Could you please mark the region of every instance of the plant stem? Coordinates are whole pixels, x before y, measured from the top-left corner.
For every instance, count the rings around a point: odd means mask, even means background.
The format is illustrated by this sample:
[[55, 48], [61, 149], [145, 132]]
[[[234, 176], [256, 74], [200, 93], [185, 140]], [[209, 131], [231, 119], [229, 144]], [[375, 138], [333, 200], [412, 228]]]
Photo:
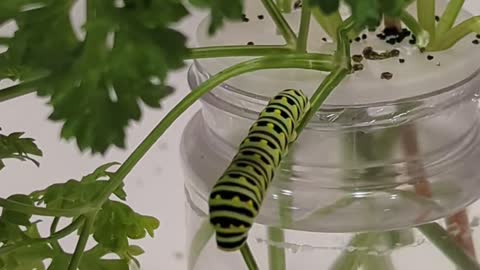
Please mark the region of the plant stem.
[[473, 258], [475, 258], [475, 248], [473, 240], [471, 234], [471, 230], [469, 222], [469, 218], [466, 210], [463, 210], [451, 216], [446, 219], [447, 226], [447, 230], [453, 239], [455, 241]]
[[186, 58], [189, 59], [214, 58], [225, 57], [231, 57], [254, 56], [260, 56], [275, 55], [292, 52], [294, 51], [290, 48], [283, 45], [275, 45], [269, 46], [265, 45], [247, 46], [243, 46], [219, 46], [205, 47], [195, 48], [191, 49], [190, 55]]
[[390, 28], [395, 28], [399, 33], [402, 29], [401, 21], [397, 18], [389, 17], [390, 16], [385, 16], [384, 18], [384, 22], [385, 28], [389, 29]]
[[315, 19], [317, 22], [329, 36], [329, 37], [335, 41], [337, 40], [337, 30], [339, 27], [343, 22], [343, 21], [339, 12], [337, 11], [329, 15], [325, 15], [321, 10], [321, 9], [316, 7], [311, 9], [312, 14]]
[[256, 262], [254, 257], [248, 245], [248, 243], [245, 243], [241, 249], [240, 251], [249, 270], [257, 270], [259, 269]]
[[5, 245], [0, 248], [0, 255], [2, 255], [13, 251], [16, 249], [21, 248], [27, 246], [35, 245], [43, 243], [51, 243], [56, 241], [69, 235], [76, 230], [84, 223], [85, 219], [84, 217], [79, 217], [66, 227], [59, 231], [52, 234], [46, 238], [30, 239], [15, 243], [11, 245]]
[[432, 46], [427, 47], [427, 50], [432, 51], [440, 51], [448, 49], [455, 45], [455, 44], [466, 36], [472, 33], [480, 33], [480, 16], [476, 16], [470, 18], [451, 29], [447, 32], [440, 38], [433, 43]]
[[325, 70], [329, 70], [333, 68], [332, 57], [328, 55], [312, 54], [287, 54], [283, 55], [268, 56], [247, 61], [237, 64], [213, 76], [201, 85], [195, 90], [191, 92], [178, 104], [170, 111], [132, 153], [117, 171], [112, 179], [94, 201], [95, 205], [102, 205], [108, 198], [112, 192], [116, 190], [123, 180], [134, 167], [143, 157], [147, 152], [175, 121], [185, 111], [205, 94], [227, 80], [233, 77], [250, 72], [267, 69], [296, 68], [302, 69]]
[[270, 15], [272, 19], [277, 27], [277, 29], [284, 38], [287, 44], [288, 45], [292, 46], [294, 49], [296, 46], [297, 38], [294, 32], [290, 26], [281, 13], [279, 9], [273, 1], [274, 0], [261, 0], [267, 11]]
[[[52, 235], [56, 233], [58, 224], [59, 224], [60, 218], [61, 217], [55, 217], [52, 222], [51, 226], [50, 227], [50, 235]], [[62, 248], [58, 242], [59, 241], [52, 241], [50, 244], [52, 245], [54, 249], [56, 249], [60, 251], [63, 251]]]
[[202, 251], [213, 236], [215, 232], [213, 226], [211, 226], [210, 222], [207, 217], [196, 233], [192, 241], [189, 252], [188, 257], [188, 270], [193, 270], [198, 259]]
[[284, 234], [281, 228], [273, 227], [268, 227], [268, 237], [269, 241], [268, 245], [269, 257], [269, 268], [272, 270], [285, 270], [286, 266], [285, 251], [283, 247], [278, 247], [275, 245], [282, 245], [284, 242]]
[[310, 9], [307, 4], [306, 0], [304, 0], [301, 13], [301, 20], [299, 30], [297, 45], [297, 51], [300, 52], [306, 52], [307, 50], [308, 38], [311, 20], [311, 13]]
[[438, 36], [442, 36], [448, 31], [452, 28], [464, 4], [465, 0], [450, 0], [442, 16], [441, 17], [436, 29], [436, 33]]
[[76, 217], [83, 214], [97, 210], [97, 208], [93, 207], [91, 203], [84, 206], [75, 208], [67, 209], [53, 209], [49, 208], [37, 207], [6, 199], [0, 198], [0, 207], [13, 211], [35, 215], [42, 216], [47, 216], [56, 217], [60, 216], [65, 217]]
[[84, 224], [73, 255], [68, 267], [68, 270], [77, 270], [80, 263], [85, 250], [86, 245], [91, 231], [93, 227], [96, 215], [96, 211], [87, 216]]
[[276, 0], [276, 4], [280, 11], [284, 13], [291, 13], [292, 9], [292, 0]]
[[435, 223], [429, 223], [431, 224], [422, 225], [417, 227], [432, 243], [460, 269], [476, 270], [480, 269], [480, 266], [454, 241], [451, 238], [448, 234], [439, 224]]
[[417, 0], [417, 15], [419, 23], [430, 35], [431, 40], [435, 40], [435, 5], [436, 7], [435, 2], [437, 0]]
[[416, 36], [417, 40], [417, 46], [420, 48], [424, 48], [428, 46], [430, 42], [430, 35], [417, 21], [413, 16], [406, 11], [404, 10], [401, 15], [400, 17], [403, 22], [413, 33]]
[[[351, 252], [346, 249], [336, 260], [333, 265], [328, 269], [333, 270], [354, 270], [360, 267], [362, 259], [361, 254], [357, 251]], [[348, 247], [360, 248], [368, 246], [372, 236], [367, 233], [359, 234], [352, 238], [352, 239], [347, 246]]]
[[9, 87], [0, 90], [0, 102], [2, 102], [18, 97], [32, 93], [36, 91], [36, 88], [42, 79], [37, 79], [39, 80], [34, 80], [25, 82]]

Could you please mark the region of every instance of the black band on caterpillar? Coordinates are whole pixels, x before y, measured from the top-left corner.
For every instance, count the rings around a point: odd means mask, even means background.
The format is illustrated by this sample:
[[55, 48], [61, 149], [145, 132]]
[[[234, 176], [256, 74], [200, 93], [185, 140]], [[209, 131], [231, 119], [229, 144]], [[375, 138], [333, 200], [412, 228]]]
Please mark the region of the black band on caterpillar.
[[308, 110], [309, 106], [308, 98], [301, 91], [291, 89], [282, 91], [271, 100], [265, 109], [261, 112], [257, 121], [252, 125], [246, 138], [241, 142], [238, 152], [227, 169], [212, 190], [209, 200], [209, 208], [210, 220], [216, 232], [217, 247], [226, 251], [235, 251], [241, 248], [247, 240], [248, 233], [259, 211], [269, 185], [279, 164], [288, 151], [288, 146], [296, 140], [296, 129]]

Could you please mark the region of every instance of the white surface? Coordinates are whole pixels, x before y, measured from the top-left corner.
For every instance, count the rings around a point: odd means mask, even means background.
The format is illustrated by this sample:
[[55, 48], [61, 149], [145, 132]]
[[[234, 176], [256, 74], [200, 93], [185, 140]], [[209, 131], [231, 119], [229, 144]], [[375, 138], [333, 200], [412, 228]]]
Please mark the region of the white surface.
[[[41, 188], [55, 182], [62, 182], [71, 178], [78, 178], [94, 169], [99, 165], [111, 161], [123, 161], [134, 148], [146, 135], [151, 129], [188, 91], [186, 69], [171, 74], [170, 80], [177, 90], [175, 94], [167, 99], [162, 110], [145, 110], [142, 121], [138, 124], [132, 125], [128, 131], [128, 148], [124, 151], [115, 149], [103, 157], [94, 157], [80, 154], [74, 144], [59, 140], [60, 125], [46, 120], [51, 108], [45, 105], [45, 100], [41, 100], [33, 95], [22, 97], [12, 101], [2, 103], [0, 107], [0, 125], [6, 132], [15, 131], [25, 131], [27, 135], [37, 139], [38, 144], [44, 151], [44, 156], [41, 160], [41, 168], [37, 169], [32, 164], [15, 162], [10, 163], [0, 176], [1, 183], [0, 196], [6, 196], [15, 192], [28, 192], [37, 188]], [[184, 248], [185, 239], [183, 179], [178, 149], [181, 133], [185, 124], [197, 109], [198, 105], [191, 109], [175, 123], [153, 149], [126, 179], [126, 187], [128, 194], [128, 200], [133, 208], [141, 213], [153, 215], [161, 219], [161, 226], [154, 239], [147, 239], [141, 242], [147, 253], [140, 258], [145, 270], [164, 269], [185, 269]], [[202, 16], [197, 14], [183, 22], [179, 27], [191, 38]], [[467, 0], [467, 7], [476, 14], [480, 14], [480, 3], [474, 0]]]

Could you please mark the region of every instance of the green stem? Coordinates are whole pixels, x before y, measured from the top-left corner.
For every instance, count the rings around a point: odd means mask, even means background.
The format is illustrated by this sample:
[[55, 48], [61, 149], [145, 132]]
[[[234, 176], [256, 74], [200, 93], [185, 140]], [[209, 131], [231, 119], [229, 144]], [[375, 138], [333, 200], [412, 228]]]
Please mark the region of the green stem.
[[186, 58], [189, 59], [214, 58], [225, 57], [231, 57], [254, 56], [260, 56], [275, 55], [292, 52], [294, 51], [292, 49], [284, 45], [273, 45], [269, 46], [265, 45], [257, 45], [255, 46], [219, 46], [205, 47], [195, 48], [191, 49], [190, 55]]
[[337, 29], [338, 29], [341, 24], [342, 26], [343, 21], [339, 12], [337, 11], [329, 15], [325, 15], [321, 10], [321, 9], [315, 7], [311, 9], [312, 14], [315, 19], [317, 22], [329, 36], [331, 38], [335, 41], [337, 40]]
[[280, 11], [284, 13], [291, 13], [292, 11], [292, 0], [276, 0], [276, 4]]
[[419, 48], [423, 48], [427, 47], [430, 41], [430, 35], [417, 21], [412, 15], [407, 12], [409, 11], [404, 10], [401, 15], [400, 17], [402, 21], [413, 33], [416, 37], [417, 41], [417, 45]]
[[330, 94], [348, 74], [350, 72], [346, 69], [342, 68], [339, 68], [334, 71], [328, 75], [316, 91], [312, 97], [310, 101], [311, 107], [309, 111], [302, 121], [297, 129], [298, 135], [305, 128], [309, 121], [316, 113], [320, 107], [326, 99]]
[[287, 44], [288, 45], [292, 46], [294, 49], [296, 46], [297, 38], [294, 32], [288, 23], [283, 16], [281, 12], [274, 2], [272, 1], [274, 0], [261, 0], [267, 11], [271, 17], [277, 27], [277, 29], [284, 38]]
[[472, 17], [456, 26], [443, 35], [440, 39], [436, 40], [435, 43], [428, 47], [427, 50], [432, 51], [440, 51], [448, 49], [455, 45], [455, 44], [466, 36], [472, 33], [480, 33], [480, 16]]
[[241, 249], [240, 251], [249, 270], [257, 270], [259, 269], [256, 262], [254, 257], [248, 245], [248, 243], [245, 243]]
[[88, 241], [90, 234], [91, 231], [93, 227], [96, 215], [96, 212], [92, 213], [87, 216], [84, 224], [73, 255], [68, 267], [68, 270], [77, 270], [80, 263], [85, 250], [86, 245]]
[[6, 199], [0, 198], [0, 207], [13, 211], [35, 215], [42, 216], [60, 217], [58, 216], [67, 217], [76, 217], [83, 214], [97, 210], [97, 208], [90, 206], [93, 204], [88, 204], [84, 206], [75, 208], [67, 209], [53, 209], [49, 208], [37, 207]]
[[75, 219], [72, 223], [63, 229], [53, 234], [46, 238], [30, 239], [15, 243], [15, 244], [3, 246], [0, 249], [0, 255], [2, 255], [23, 247], [45, 243], [51, 243], [63, 238], [69, 235], [75, 231], [84, 223], [85, 219], [84, 217], [80, 217]]
[[[57, 227], [59, 223], [60, 219], [60, 217], [55, 217], [52, 222], [52, 223], [50, 227], [50, 235], [54, 235], [57, 231]], [[50, 243], [53, 247], [55, 249], [61, 251], [63, 251], [62, 248], [58, 242], [58, 241], [54, 240], [56, 241], [51, 241], [51, 243]]]
[[306, 0], [304, 0], [303, 6], [302, 7], [301, 18], [298, 37], [297, 46], [297, 51], [300, 52], [306, 52], [307, 50], [308, 38], [311, 20], [311, 13], [310, 9], [307, 4]]
[[281, 247], [277, 247], [276, 245], [281, 245], [285, 242], [283, 230], [279, 228], [275, 227], [268, 227], [268, 237], [269, 241], [268, 245], [269, 257], [269, 266], [271, 270], [285, 270], [286, 266], [285, 249]]
[[429, 223], [431, 224], [422, 225], [417, 227], [432, 243], [460, 269], [476, 270], [480, 270], [480, 267], [474, 259], [465, 253], [464, 249], [458, 245], [455, 241], [453, 241], [447, 231], [444, 230], [439, 224], [435, 223]]
[[39, 83], [43, 79], [37, 79], [39, 80], [34, 80], [26, 82], [20, 83], [16, 85], [9, 87], [0, 90], [0, 102], [2, 102], [18, 97], [32, 93], [36, 91], [36, 87], [38, 87]]
[[188, 270], [193, 270], [198, 259], [202, 251], [213, 236], [215, 232], [213, 226], [211, 226], [210, 222], [207, 218], [202, 224], [198, 231], [196, 233], [191, 243], [189, 252], [188, 257]]
[[442, 36], [448, 31], [452, 28], [464, 4], [465, 0], [450, 0], [442, 16], [441, 17], [439, 22], [437, 26], [436, 32], [437, 36]]
[[[352, 252], [345, 250], [336, 260], [333, 264], [329, 269], [332, 270], [354, 270], [359, 268], [362, 262], [362, 257], [359, 251]], [[372, 236], [366, 233], [364, 234], [359, 234], [352, 238], [347, 247], [361, 247], [359, 248], [367, 247], [371, 241]]]
[[435, 40], [435, 1], [437, 0], [417, 0], [417, 15], [419, 23], [430, 35], [431, 40]]
[[283, 55], [268, 56], [247, 61], [237, 64], [213, 76], [201, 85], [195, 90], [191, 92], [178, 104], [160, 122], [127, 159], [116, 172], [113, 178], [107, 185], [102, 193], [101, 192], [95, 201], [95, 205], [102, 205], [108, 198], [112, 192], [116, 190], [123, 180], [134, 167], [143, 157], [147, 152], [173, 123], [178, 117], [205, 94], [232, 77], [259, 70], [290, 68], [309, 69], [327, 71], [333, 68], [332, 59], [331, 55], [311, 54], [287, 54]]

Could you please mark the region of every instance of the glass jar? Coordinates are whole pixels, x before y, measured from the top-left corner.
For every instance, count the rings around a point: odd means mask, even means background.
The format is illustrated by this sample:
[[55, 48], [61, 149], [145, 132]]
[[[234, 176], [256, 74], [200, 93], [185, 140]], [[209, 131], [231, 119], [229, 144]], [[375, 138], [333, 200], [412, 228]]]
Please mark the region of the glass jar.
[[[277, 172], [256, 222], [249, 235], [249, 243], [260, 269], [326, 269], [339, 270], [362, 269], [446, 269], [472, 269], [471, 257], [464, 255], [474, 253], [474, 243], [480, 235], [474, 228], [479, 225], [474, 206], [464, 210], [480, 197], [480, 175], [476, 171], [480, 154], [479, 118], [477, 101], [480, 83], [476, 71], [461, 81], [426, 94], [392, 101], [359, 105], [324, 105], [301, 135]], [[247, 269], [239, 252], [229, 253], [218, 250], [208, 220], [208, 198], [210, 190], [228, 165], [236, 152], [236, 148], [270, 97], [265, 98], [224, 83], [202, 99], [202, 110], [192, 118], [183, 134], [181, 149], [186, 174], [187, 218], [189, 257], [189, 270]], [[195, 62], [190, 68], [188, 78], [192, 90], [210, 76], [199, 63]]]

